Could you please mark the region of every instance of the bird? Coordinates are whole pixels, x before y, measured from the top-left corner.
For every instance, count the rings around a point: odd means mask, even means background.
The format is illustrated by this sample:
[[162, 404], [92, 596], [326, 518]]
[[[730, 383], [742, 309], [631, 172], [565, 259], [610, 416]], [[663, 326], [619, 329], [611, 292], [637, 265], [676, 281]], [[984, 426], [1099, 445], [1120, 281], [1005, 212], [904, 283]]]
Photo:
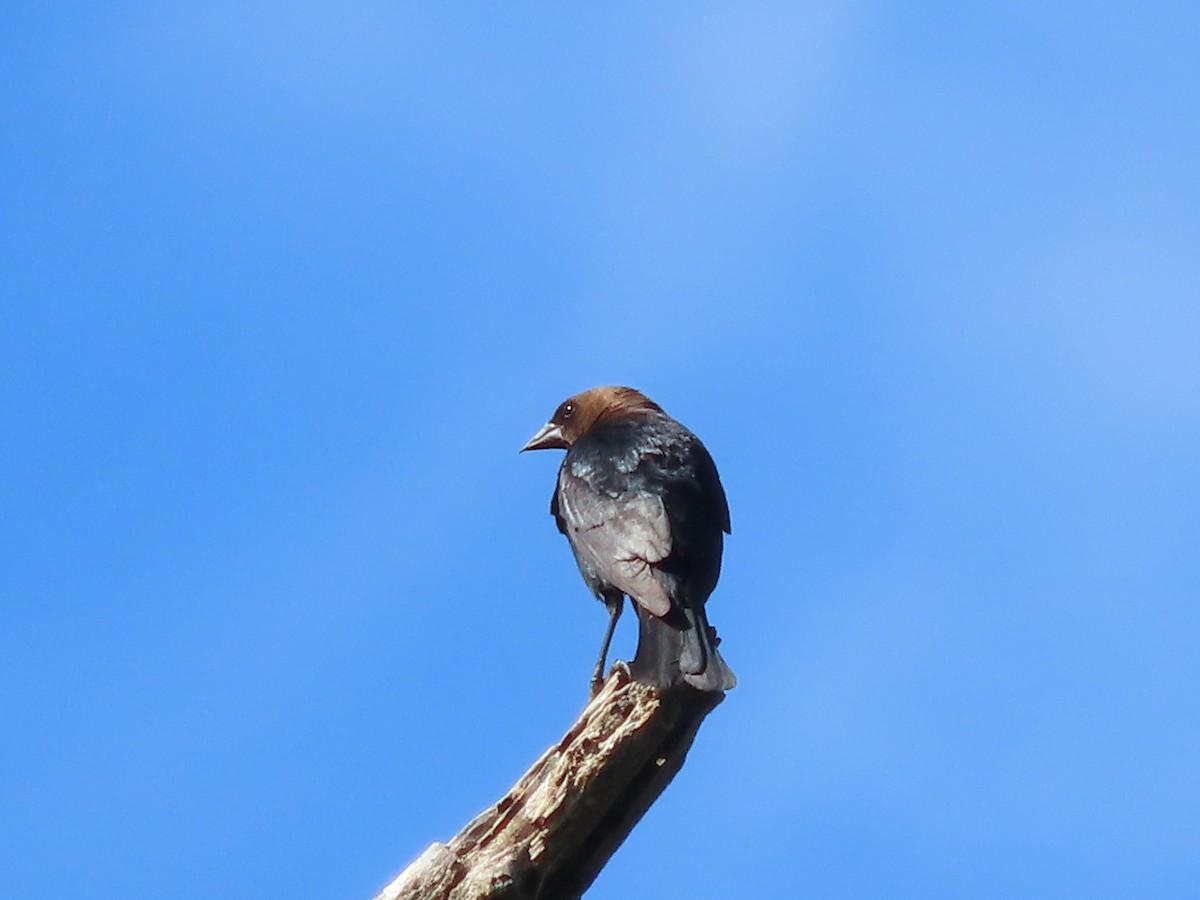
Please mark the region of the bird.
[[638, 648], [629, 668], [634, 679], [667, 690], [685, 684], [699, 691], [726, 691], [737, 685], [735, 676], [718, 651], [716, 630], [708, 624], [705, 605], [720, 576], [724, 536], [731, 531], [728, 504], [714, 461], [700, 439], [642, 392], [630, 387], [609, 385], [588, 389], [565, 400], [519, 452], [543, 449], [566, 449], [549, 509], [560, 532], [566, 536], [585, 584], [607, 607], [609, 620], [591, 682], [592, 695], [599, 691], [612, 636], [628, 595], [639, 618]]

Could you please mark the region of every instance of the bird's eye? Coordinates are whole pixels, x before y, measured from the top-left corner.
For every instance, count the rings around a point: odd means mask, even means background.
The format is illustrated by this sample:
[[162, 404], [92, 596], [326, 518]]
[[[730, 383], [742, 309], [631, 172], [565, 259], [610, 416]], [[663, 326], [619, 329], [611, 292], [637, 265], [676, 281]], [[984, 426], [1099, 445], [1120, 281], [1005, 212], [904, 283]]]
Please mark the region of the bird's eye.
[[575, 410], [575, 404], [571, 402], [568, 402], [563, 404], [561, 411], [562, 419], [569, 419], [573, 414]]

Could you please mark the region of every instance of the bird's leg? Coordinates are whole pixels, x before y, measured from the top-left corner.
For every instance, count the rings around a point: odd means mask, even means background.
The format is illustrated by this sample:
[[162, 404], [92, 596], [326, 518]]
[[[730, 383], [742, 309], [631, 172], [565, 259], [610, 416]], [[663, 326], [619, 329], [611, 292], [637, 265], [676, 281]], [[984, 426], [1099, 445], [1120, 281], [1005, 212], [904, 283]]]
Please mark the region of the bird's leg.
[[601, 647], [598, 659], [591, 678], [591, 696], [595, 696], [599, 691], [603, 683], [604, 673], [608, 653], [617, 622], [623, 610], [624, 594], [618, 591], [608, 590], [601, 596], [609, 613], [610, 618]]

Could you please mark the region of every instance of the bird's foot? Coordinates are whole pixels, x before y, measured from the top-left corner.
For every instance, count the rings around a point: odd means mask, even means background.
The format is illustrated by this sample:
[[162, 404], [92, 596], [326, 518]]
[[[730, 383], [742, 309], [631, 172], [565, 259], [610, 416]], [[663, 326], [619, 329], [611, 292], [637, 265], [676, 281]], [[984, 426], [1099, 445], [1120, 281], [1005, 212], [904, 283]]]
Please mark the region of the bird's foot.
[[[601, 669], [597, 668], [593, 673], [590, 682], [590, 692], [589, 699], [594, 699], [602, 689], [607, 679], [603, 674]], [[620, 673], [626, 681], [631, 680], [631, 671], [628, 662], [618, 659], [613, 662], [609, 672], [609, 677], [615, 674]]]

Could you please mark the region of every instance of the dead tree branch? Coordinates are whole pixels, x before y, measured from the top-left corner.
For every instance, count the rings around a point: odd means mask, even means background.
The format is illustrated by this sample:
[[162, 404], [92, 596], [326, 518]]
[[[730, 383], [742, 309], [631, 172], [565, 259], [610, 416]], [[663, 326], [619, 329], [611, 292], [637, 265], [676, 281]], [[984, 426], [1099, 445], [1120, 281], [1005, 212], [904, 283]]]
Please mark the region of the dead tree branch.
[[566, 900], [579, 897], [681, 767], [703, 718], [723, 699], [724, 694], [699, 692], [686, 687], [664, 693], [630, 679], [627, 669], [619, 665], [562, 739], [545, 753], [499, 802], [483, 812], [448, 842], [433, 844], [376, 896], [375, 900]]

